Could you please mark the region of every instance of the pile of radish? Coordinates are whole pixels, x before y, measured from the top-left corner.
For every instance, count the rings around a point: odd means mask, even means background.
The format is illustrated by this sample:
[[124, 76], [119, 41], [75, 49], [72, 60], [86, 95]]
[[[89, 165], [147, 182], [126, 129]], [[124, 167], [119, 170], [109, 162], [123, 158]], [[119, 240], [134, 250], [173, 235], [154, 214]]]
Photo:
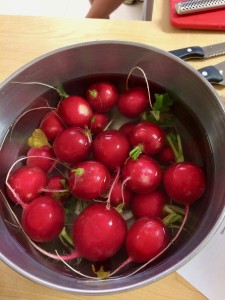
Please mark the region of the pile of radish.
[[[6, 197], [17, 206], [21, 206], [22, 212], [19, 222], [25, 235], [40, 252], [53, 259], [62, 261], [69, 265], [70, 261], [81, 257], [84, 264], [86, 260], [104, 267], [104, 262], [111, 259], [121, 251], [125, 252], [126, 260], [108, 272], [99, 272], [94, 269], [93, 277], [104, 279], [118, 273], [126, 265], [132, 262], [137, 263], [137, 271], [159, 257], [163, 253], [175, 242], [185, 225], [188, 215], [190, 205], [201, 198], [206, 189], [206, 177], [201, 167], [183, 157], [181, 139], [174, 125], [171, 109], [173, 102], [167, 93], [155, 95], [154, 99], [150, 96], [149, 87], [137, 86], [120, 91], [116, 85], [108, 81], [99, 81], [89, 86], [83, 96], [64, 94], [55, 108], [51, 107], [28, 140], [29, 150], [23, 157], [13, 164], [6, 177]], [[68, 254], [60, 253], [60, 247], [53, 254], [43, 250], [42, 246], [57, 239], [68, 247]], [[121, 120], [121, 124], [115, 124], [114, 115]]]

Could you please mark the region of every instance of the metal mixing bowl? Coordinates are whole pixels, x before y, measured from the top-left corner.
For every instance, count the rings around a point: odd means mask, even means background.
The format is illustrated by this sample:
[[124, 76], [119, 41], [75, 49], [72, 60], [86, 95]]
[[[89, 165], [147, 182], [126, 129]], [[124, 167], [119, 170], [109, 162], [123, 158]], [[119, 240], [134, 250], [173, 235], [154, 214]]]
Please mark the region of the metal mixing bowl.
[[[151, 283], [178, 269], [196, 255], [213, 235], [221, 222], [224, 215], [225, 177], [225, 164], [224, 160], [225, 146], [224, 140], [225, 126], [225, 115], [222, 103], [213, 87], [196, 71], [186, 63], [166, 52], [150, 46], [130, 42], [108, 41], [97, 41], [78, 44], [56, 50], [40, 57], [21, 68], [0, 85], [0, 138], [2, 146], [0, 154], [0, 184], [3, 194], [6, 174], [10, 166], [22, 153], [25, 140], [38, 125], [44, 112], [36, 110], [30, 114], [26, 114], [18, 123], [14, 129], [14, 133], [10, 141], [5, 138], [11, 126], [19, 116], [28, 109], [45, 105], [45, 95], [48, 94], [50, 101], [54, 98], [51, 91], [46, 86], [17, 84], [11, 82], [43, 82], [53, 86], [59, 83], [67, 83], [75, 79], [90, 77], [106, 76], [123, 77], [127, 75], [133, 66], [139, 66], [144, 70], [148, 79], [152, 84], [168, 91], [177, 99], [175, 112], [181, 125], [181, 130], [184, 130], [184, 145], [188, 157], [202, 165], [206, 173], [207, 179], [207, 188], [203, 198], [191, 207], [191, 217], [187, 223], [192, 232], [188, 237], [184, 235], [158, 260], [138, 273], [129, 277], [125, 276], [134, 269], [134, 264], [124, 269], [116, 278], [97, 281], [83, 278], [75, 274], [62, 264], [53, 263], [44, 257], [30, 246], [20, 230], [13, 226], [13, 218], [9, 213], [3, 196], [0, 200], [0, 229], [1, 233], [0, 246], [1, 260], [17, 272], [34, 281], [43, 285], [63, 291], [84, 294], [102, 294], [120, 292], [140, 287]], [[137, 70], [135, 77], [143, 77]]]

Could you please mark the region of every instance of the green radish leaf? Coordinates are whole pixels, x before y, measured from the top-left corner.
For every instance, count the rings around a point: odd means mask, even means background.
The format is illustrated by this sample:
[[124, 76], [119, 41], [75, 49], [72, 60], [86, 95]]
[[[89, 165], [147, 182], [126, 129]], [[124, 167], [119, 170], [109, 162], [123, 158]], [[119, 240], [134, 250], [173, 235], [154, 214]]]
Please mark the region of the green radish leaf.
[[30, 138], [29, 136], [28, 143], [27, 141], [29, 147], [39, 148], [43, 146], [47, 146], [45, 145], [52, 146], [49, 143], [47, 138], [44, 132], [40, 129], [35, 129], [32, 134]]
[[168, 112], [170, 111], [170, 107], [172, 106], [174, 102], [173, 101], [169, 95], [170, 94], [166, 93], [164, 94], [155, 94], [155, 98], [156, 100], [153, 106], [153, 110], [156, 111], [163, 113], [161, 112]]
[[169, 128], [173, 127], [174, 122], [174, 118], [173, 114], [170, 113], [170, 109], [174, 102], [172, 98], [170, 97], [168, 93], [164, 93], [166, 94], [155, 94], [155, 102], [153, 105], [152, 109], [148, 112], [144, 112], [141, 116], [142, 120], [143, 120], [155, 123], [165, 128]]
[[95, 269], [94, 265], [92, 265], [92, 271], [96, 274], [99, 279], [105, 279], [109, 277], [110, 273], [110, 272], [104, 270], [103, 266], [101, 266], [101, 267], [97, 272]]

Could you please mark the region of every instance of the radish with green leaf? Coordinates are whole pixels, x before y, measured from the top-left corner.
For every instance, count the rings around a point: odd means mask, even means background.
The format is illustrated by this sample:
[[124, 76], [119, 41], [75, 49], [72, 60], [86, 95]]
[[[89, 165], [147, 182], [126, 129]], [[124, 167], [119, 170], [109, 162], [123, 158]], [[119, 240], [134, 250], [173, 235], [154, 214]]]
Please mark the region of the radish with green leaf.
[[155, 123], [141, 121], [133, 129], [129, 136], [129, 139], [131, 143], [134, 148], [130, 151], [130, 155], [133, 159], [137, 159], [141, 153], [149, 155], [154, 155], [158, 153], [162, 150], [165, 145], [166, 141], [166, 135], [163, 129]]
[[61, 175], [53, 175], [48, 178], [47, 186], [46, 184], [45, 190], [44, 188], [43, 191], [46, 196], [47, 195], [48, 195], [57, 200], [59, 200], [62, 202], [66, 200], [71, 192], [70, 191], [68, 185], [68, 180], [64, 177]]
[[110, 112], [117, 103], [119, 94], [116, 86], [113, 84], [109, 82], [101, 81], [102, 82], [97, 82], [88, 87], [87, 91], [86, 92], [86, 97], [92, 108], [94, 112], [103, 113]]
[[93, 114], [90, 125], [90, 130], [92, 134], [92, 135], [96, 135], [106, 129], [109, 124], [110, 121], [109, 116], [107, 113], [93, 113]]
[[91, 200], [98, 199], [104, 195], [105, 195], [109, 187], [110, 179], [110, 175], [106, 167], [102, 163], [95, 161], [84, 161], [73, 166], [70, 175], [68, 183], [71, 191], [73, 195], [84, 200]]

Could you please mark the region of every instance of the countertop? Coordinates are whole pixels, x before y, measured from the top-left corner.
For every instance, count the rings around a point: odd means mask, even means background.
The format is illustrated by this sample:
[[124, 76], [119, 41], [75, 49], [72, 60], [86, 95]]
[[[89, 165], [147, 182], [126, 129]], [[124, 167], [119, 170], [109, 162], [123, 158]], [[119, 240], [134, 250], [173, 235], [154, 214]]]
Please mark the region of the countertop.
[[[139, 42], [158, 47], [167, 51], [179, 48], [196, 45], [207, 45], [224, 41], [224, 32], [220, 31], [212, 31], [186, 30], [173, 28], [170, 24], [169, 15], [169, 1], [161, 0], [157, 0], [154, 5], [152, 21], [109, 20], [87, 19], [73, 19], [38, 17], [10, 16], [0, 16], [0, 82], [2, 81], [12, 73], [25, 64], [47, 52], [79, 42], [95, 40], [123, 40]], [[69, 294], [54, 290], [47, 287], [41, 286], [18, 274], [4, 263], [0, 262], [0, 271], [1, 275], [0, 286], [0, 297], [2, 300], [9, 299], [39, 299], [46, 299], [50, 300], [61, 299], [67, 299], [86, 300], [95, 298], [97, 300], [103, 298], [100, 296], [85, 296]], [[202, 294], [175, 272], [160, 280], [150, 285], [131, 291], [119, 294], [103, 296], [105, 300], [133, 299], [138, 298], [139, 300], [148, 299], [160, 300], [164, 299], [183, 300], [196, 300], [207, 299]], [[220, 56], [206, 60], [188, 61], [188, 63], [197, 69], [210, 64], [214, 64], [223, 60]], [[225, 95], [225, 91], [223, 87], [216, 86], [216, 89], [220, 95]]]

